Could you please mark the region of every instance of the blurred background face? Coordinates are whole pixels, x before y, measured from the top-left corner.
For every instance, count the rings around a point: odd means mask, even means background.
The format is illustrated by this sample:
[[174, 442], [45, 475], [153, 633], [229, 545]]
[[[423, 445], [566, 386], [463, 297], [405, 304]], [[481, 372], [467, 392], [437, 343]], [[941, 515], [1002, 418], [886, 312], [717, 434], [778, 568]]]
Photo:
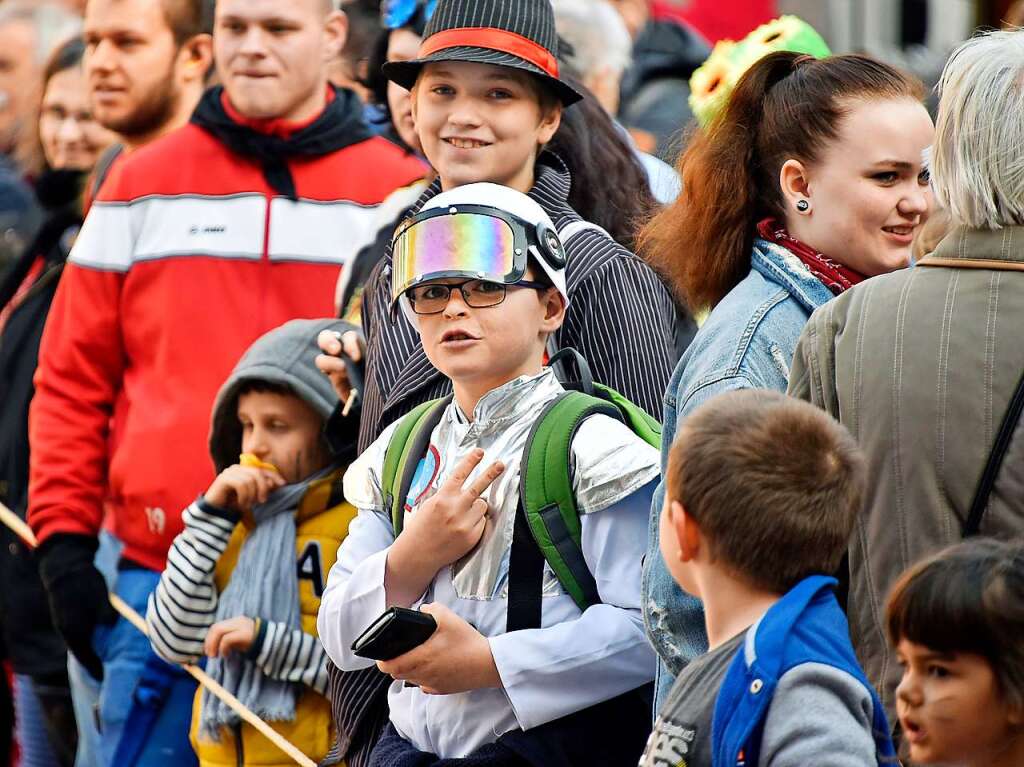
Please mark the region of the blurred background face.
[[650, 15], [650, 11], [647, 0], [610, 0], [612, 4], [620, 14], [628, 29], [631, 36], [635, 39], [646, 24]]
[[[0, 144], [9, 145], [18, 129], [19, 124], [28, 118], [31, 105], [37, 92], [40, 69], [37, 63], [36, 38], [32, 27], [28, 22], [13, 20], [0, 26]], [[0, 146], [0, 150], [7, 151], [10, 146]]]
[[39, 115], [39, 134], [47, 165], [52, 169], [89, 170], [95, 165], [101, 152], [117, 139], [115, 135], [100, 125], [93, 117], [89, 102], [85, 76], [82, 68], [78, 66], [55, 73], [45, 86]]
[[[393, 124], [401, 140], [416, 152], [422, 152], [412, 116], [410, 92], [394, 83], [389, 81], [387, 85], [387, 101]], [[389, 36], [386, 61], [407, 61], [416, 59], [422, 38], [406, 27], [392, 31]]]
[[214, 36], [214, 53], [218, 75], [234, 108], [250, 119], [281, 119], [300, 121], [312, 118], [322, 109], [327, 80], [327, 63], [338, 56], [345, 39], [344, 15], [331, 12], [327, 0], [219, 0], [216, 9]]
[[84, 63], [95, 118], [105, 127], [127, 137], [143, 135], [157, 131], [175, 114], [180, 97], [179, 52], [160, 0], [89, 0], [85, 16], [84, 37], [86, 44]]

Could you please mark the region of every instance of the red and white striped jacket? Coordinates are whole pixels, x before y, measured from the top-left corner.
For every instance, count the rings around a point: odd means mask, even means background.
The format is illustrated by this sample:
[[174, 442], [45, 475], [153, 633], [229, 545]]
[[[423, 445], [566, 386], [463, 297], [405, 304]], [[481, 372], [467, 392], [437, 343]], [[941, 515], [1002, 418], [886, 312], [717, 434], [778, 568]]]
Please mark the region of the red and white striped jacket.
[[290, 161], [299, 201], [274, 195], [258, 163], [234, 153], [202, 128], [190, 124], [119, 161], [96, 198], [69, 259], [43, 337], [30, 420], [31, 466], [29, 521], [40, 541], [60, 532], [96, 535], [107, 512], [127, 558], [153, 570], [162, 571], [169, 545], [182, 528], [180, 513], [214, 478], [206, 440], [215, 393], [248, 346], [262, 334], [290, 319], [333, 316], [333, 291], [349, 240], [366, 237], [376, 206], [393, 190], [423, 176], [423, 165], [383, 139], [373, 138], [319, 157]]

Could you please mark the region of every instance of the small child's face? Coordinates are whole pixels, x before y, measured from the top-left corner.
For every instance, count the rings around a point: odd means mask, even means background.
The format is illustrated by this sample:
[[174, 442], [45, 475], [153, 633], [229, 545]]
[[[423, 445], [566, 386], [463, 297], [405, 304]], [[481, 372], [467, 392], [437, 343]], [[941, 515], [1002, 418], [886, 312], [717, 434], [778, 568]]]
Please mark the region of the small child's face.
[[939, 653], [903, 638], [897, 646], [897, 655], [903, 668], [903, 677], [897, 689], [897, 711], [913, 764], [946, 765], [991, 764], [996, 756], [1010, 745], [1019, 730], [1019, 716], [1011, 715], [1001, 693], [991, 666], [983, 656], [970, 653]]
[[[554, 288], [543, 291], [507, 285], [505, 300], [496, 306], [480, 307], [469, 306], [458, 289], [452, 290], [446, 307], [441, 313], [417, 316], [423, 348], [431, 363], [457, 386], [470, 388], [483, 393], [523, 375], [533, 375], [541, 370], [546, 337], [560, 326], [564, 315], [564, 302]], [[442, 284], [455, 285], [465, 282], [464, 278], [436, 280], [426, 284]], [[527, 270], [525, 279], [534, 280], [532, 268]]]
[[275, 465], [288, 484], [303, 480], [326, 466], [329, 461], [321, 440], [323, 420], [310, 406], [297, 397], [286, 394], [254, 391], [240, 395], [236, 414], [242, 427], [242, 452], [253, 454], [262, 461]]
[[413, 92], [412, 109], [417, 133], [425, 155], [439, 175], [445, 190], [477, 182], [490, 182], [505, 185], [526, 193], [532, 184], [533, 168], [539, 148], [550, 141], [560, 124], [561, 109], [556, 105], [545, 111], [540, 102], [536, 86], [527, 74], [508, 67], [466, 62], [439, 62], [426, 65]]

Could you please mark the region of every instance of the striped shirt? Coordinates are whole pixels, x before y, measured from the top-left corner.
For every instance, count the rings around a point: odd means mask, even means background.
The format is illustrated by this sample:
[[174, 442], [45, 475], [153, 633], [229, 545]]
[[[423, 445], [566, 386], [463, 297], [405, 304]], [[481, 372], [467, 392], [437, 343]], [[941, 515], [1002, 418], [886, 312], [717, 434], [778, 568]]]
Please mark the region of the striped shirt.
[[[209, 629], [214, 624], [218, 602], [218, 594], [214, 579], [214, 571], [232, 536], [236, 523], [212, 512], [196, 501], [183, 514], [184, 530], [174, 540], [169, 551], [166, 568], [149, 602], [146, 618], [150, 639], [155, 652], [168, 662], [184, 664], [196, 662], [205, 655], [204, 642]], [[317, 637], [282, 623], [260, 620], [256, 640], [246, 655], [268, 676], [283, 681], [303, 683], [326, 697], [328, 683], [326, 655]]]
[[[589, 362], [595, 380], [612, 387], [653, 415], [661, 415], [663, 396], [677, 360], [677, 309], [668, 291], [649, 266], [596, 227], [577, 227], [579, 232], [563, 243], [567, 256], [566, 281], [571, 301], [564, 324], [554, 337], [558, 348], [575, 348]], [[451, 382], [431, 365], [422, 348], [418, 334], [401, 311], [391, 312], [391, 253], [389, 248], [369, 279], [363, 294], [363, 321], [368, 345], [359, 441], [360, 452], [368, 447], [387, 426], [421, 403], [451, 393]], [[330, 664], [332, 706], [341, 741], [337, 751], [348, 754], [349, 767], [357, 767], [387, 721], [386, 692], [392, 680], [373, 669], [345, 674]], [[571, 176], [562, 161], [548, 151], [537, 160], [535, 185], [528, 194], [547, 212], [559, 232], [582, 218], [568, 204]], [[436, 180], [410, 211], [413, 215], [442, 190]]]

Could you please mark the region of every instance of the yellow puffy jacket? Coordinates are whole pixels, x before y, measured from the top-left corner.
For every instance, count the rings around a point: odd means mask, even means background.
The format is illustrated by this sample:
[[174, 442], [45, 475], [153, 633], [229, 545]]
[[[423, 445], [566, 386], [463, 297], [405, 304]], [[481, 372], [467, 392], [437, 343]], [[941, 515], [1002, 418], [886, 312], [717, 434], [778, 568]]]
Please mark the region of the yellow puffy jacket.
[[[345, 501], [330, 507], [332, 489], [340, 485], [340, 470], [310, 486], [296, 514], [296, 552], [302, 629], [308, 633], [317, 636], [316, 620], [323, 588], [340, 546], [356, 513], [355, 507]], [[220, 743], [198, 738], [198, 729], [201, 713], [202, 688], [199, 688], [194, 702], [191, 732], [191, 740], [202, 767], [294, 767], [294, 763], [264, 736], [244, 722], [233, 731], [224, 729]], [[315, 761], [321, 761], [336, 740], [329, 700], [310, 688], [305, 688], [297, 699], [295, 720], [291, 722], [270, 722], [273, 728]], [[252, 521], [244, 519], [235, 528], [227, 548], [220, 558], [215, 571], [215, 582], [218, 592], [223, 592], [237, 561], [242, 544], [252, 529]]]

